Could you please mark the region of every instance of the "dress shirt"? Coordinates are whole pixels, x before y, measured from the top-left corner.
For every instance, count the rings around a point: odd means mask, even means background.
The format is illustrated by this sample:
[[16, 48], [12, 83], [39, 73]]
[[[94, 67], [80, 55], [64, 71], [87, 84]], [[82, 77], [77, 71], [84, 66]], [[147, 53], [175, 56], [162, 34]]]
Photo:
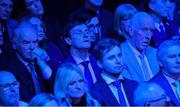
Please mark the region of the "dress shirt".
[[89, 57], [86, 58], [86, 60], [83, 60], [75, 56], [72, 56], [74, 59], [79, 68], [83, 71], [83, 75], [84, 73], [84, 69], [85, 71], [84, 65], [83, 67], [82, 62], [87, 61], [89, 61], [88, 66], [88, 67], [90, 71], [90, 73], [94, 84], [97, 80], [94, 72], [96, 71], [93, 71], [93, 70]]
[[[144, 77], [145, 75], [143, 69], [142, 70], [141, 60], [139, 56], [140, 56], [140, 52], [136, 49], [128, 42], [128, 43], [134, 54], [137, 60], [139, 65], [140, 65], [141, 70], [143, 74]], [[151, 79], [153, 76], [153, 74], [148, 61], [146, 56], [144, 53], [144, 59], [147, 66], [150, 77]]]
[[[118, 93], [116, 86], [113, 85], [113, 82], [117, 80], [117, 79], [115, 79], [111, 77], [104, 73], [101, 73], [101, 76], [103, 79], [107, 84], [110, 89], [115, 97], [120, 104]], [[129, 103], [125, 92], [123, 86], [122, 82], [121, 85], [121, 89], [125, 99], [125, 101], [127, 105], [128, 107], [129, 105]], [[120, 75], [118, 79], [124, 81], [123, 80], [123, 77]]]

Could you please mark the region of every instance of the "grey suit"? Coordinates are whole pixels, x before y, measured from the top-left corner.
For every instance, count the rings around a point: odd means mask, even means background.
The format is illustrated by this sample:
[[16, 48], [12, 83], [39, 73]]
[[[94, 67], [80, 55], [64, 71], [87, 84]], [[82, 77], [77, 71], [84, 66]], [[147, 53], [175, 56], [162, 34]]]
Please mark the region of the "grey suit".
[[[125, 42], [121, 44], [122, 52], [122, 59], [124, 64], [127, 65], [128, 69], [128, 71], [122, 72], [122, 75], [127, 78], [133, 80], [134, 80], [140, 83], [144, 81], [144, 79], [141, 68], [139, 64], [133, 51], [129, 45], [127, 41], [125, 41]], [[149, 46], [146, 50], [145, 54], [149, 63], [151, 71], [152, 71], [153, 77], [159, 70], [159, 66], [157, 60], [156, 54], [157, 50], [154, 48]]]

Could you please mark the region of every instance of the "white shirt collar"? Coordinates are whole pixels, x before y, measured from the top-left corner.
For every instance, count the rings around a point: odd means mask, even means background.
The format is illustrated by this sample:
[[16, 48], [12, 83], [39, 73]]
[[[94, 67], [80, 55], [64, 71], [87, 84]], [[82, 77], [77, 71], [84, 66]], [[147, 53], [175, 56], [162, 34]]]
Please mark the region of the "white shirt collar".
[[88, 55], [88, 57], [84, 60], [83, 60], [80, 58], [72, 55], [72, 56], [74, 59], [77, 65], [78, 64], [79, 65], [80, 64], [84, 61], [90, 61], [89, 57], [91, 55]]
[[[113, 82], [117, 80], [118, 79], [115, 79], [111, 77], [104, 73], [101, 73], [101, 76], [108, 85], [113, 83]], [[124, 79], [120, 74], [118, 78], [119, 79], [124, 80]]]

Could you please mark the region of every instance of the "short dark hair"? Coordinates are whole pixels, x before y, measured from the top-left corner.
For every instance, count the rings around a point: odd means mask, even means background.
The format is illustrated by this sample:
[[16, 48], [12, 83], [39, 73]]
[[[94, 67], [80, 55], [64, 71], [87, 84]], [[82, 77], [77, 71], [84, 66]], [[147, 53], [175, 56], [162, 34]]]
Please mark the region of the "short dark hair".
[[94, 49], [93, 53], [96, 59], [101, 61], [103, 57], [105, 54], [105, 53], [109, 52], [112, 48], [116, 46], [120, 47], [120, 42], [114, 39], [110, 38], [107, 38], [100, 40], [96, 45], [94, 48]]
[[92, 19], [90, 18], [97, 17], [98, 17], [97, 13], [95, 11], [88, 9], [83, 8], [81, 9], [74, 11], [76, 12], [71, 13], [68, 19], [68, 21], [77, 20], [82, 21], [86, 23], [87, 23]]
[[76, 26], [84, 23], [83, 21], [76, 20], [72, 20], [68, 22], [65, 27], [63, 33], [63, 37], [66, 38], [70, 36], [69, 33], [70, 35], [70, 30], [74, 27]]

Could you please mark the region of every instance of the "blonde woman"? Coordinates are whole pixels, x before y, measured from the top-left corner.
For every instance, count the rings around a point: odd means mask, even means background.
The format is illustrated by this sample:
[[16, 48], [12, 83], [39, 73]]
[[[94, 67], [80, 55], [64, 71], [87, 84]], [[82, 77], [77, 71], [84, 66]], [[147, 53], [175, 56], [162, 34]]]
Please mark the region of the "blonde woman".
[[86, 85], [86, 81], [82, 72], [75, 64], [69, 63], [65, 63], [61, 65], [58, 70], [57, 73], [55, 81], [54, 90], [54, 94], [57, 100], [58, 100], [59, 106], [99, 106], [99, 103], [93, 98], [92, 97], [88, 92], [87, 86]]

